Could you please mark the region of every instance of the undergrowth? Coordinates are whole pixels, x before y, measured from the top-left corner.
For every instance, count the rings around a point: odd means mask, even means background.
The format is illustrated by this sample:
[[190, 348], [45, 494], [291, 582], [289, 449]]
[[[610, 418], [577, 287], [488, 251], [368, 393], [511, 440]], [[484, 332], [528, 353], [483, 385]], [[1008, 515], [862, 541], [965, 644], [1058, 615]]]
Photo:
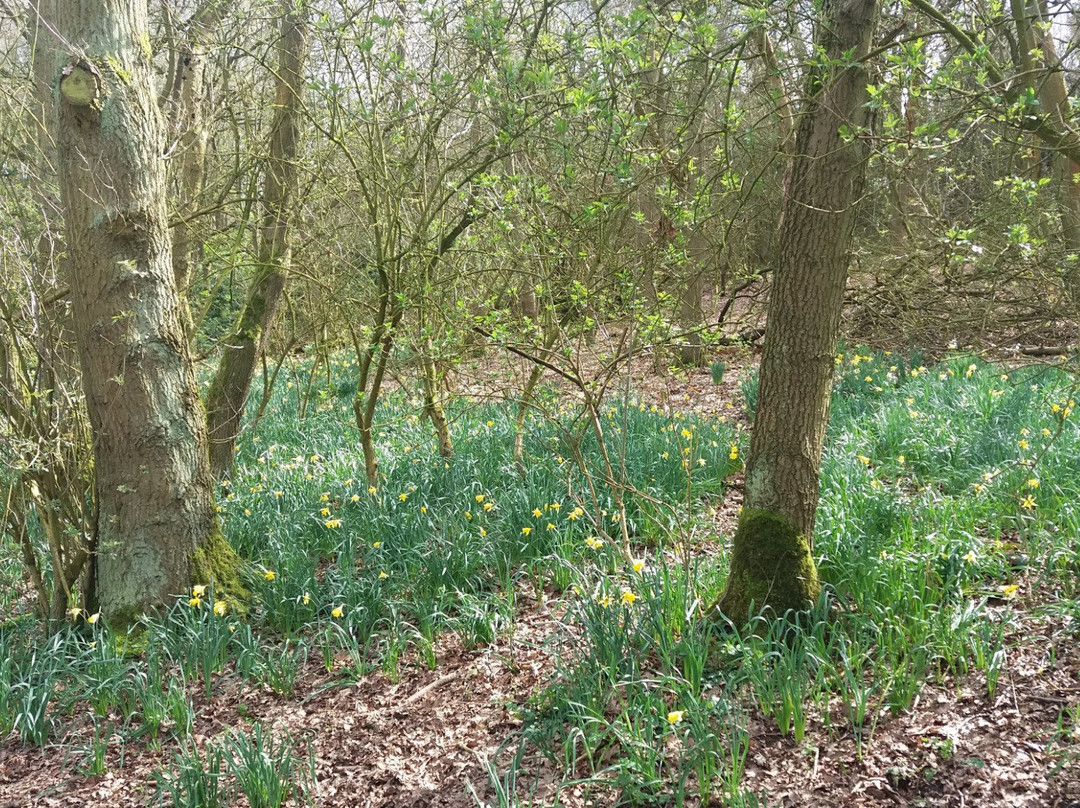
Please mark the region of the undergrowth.
[[[338, 364], [313, 403], [303, 371], [280, 385], [261, 419], [239, 443], [236, 472], [223, 488], [219, 507], [228, 538], [245, 558], [254, 603], [242, 618], [204, 586], [178, 595], [168, 612], [146, 618], [136, 638], [115, 638], [101, 622], [74, 609], [66, 626], [46, 637], [33, 619], [0, 623], [0, 735], [32, 746], [63, 745], [82, 773], [103, 774], [111, 748], [169, 746], [171, 765], [159, 777], [155, 801], [168, 805], [228, 805], [242, 794], [251, 805], [316, 802], [316, 739], [276, 738], [256, 722], [197, 747], [192, 738], [197, 700], [211, 700], [229, 680], [292, 698], [301, 672], [317, 663], [334, 686], [380, 669], [395, 680], [406, 657], [435, 667], [438, 636], [453, 631], [468, 648], [482, 648], [513, 628], [523, 590], [563, 604], [566, 653], [548, 685], [519, 708], [524, 721], [510, 768], [488, 764], [489, 787], [503, 805], [529, 805], [534, 784], [519, 771], [527, 754], [541, 754], [564, 775], [564, 786], [613, 792], [624, 805], [679, 805], [690, 799], [730, 805], [765, 805], [768, 798], [745, 789], [751, 718], [765, 720], [798, 745], [815, 725], [867, 749], [882, 718], [911, 709], [925, 682], [975, 674], [991, 698], [1008, 665], [1008, 641], [1022, 611], [1040, 610], [1066, 629], [1076, 625], [1080, 520], [1080, 440], [1072, 413], [1076, 384], [1066, 369], [1048, 366], [1012, 370], [958, 357], [931, 366], [858, 349], [839, 355], [814, 548], [825, 587], [815, 610], [736, 631], [700, 617], [724, 585], [724, 554], [701, 552], [702, 544], [724, 540], [709, 533], [710, 515], [746, 448], [743, 434], [727, 421], [665, 411], [632, 399], [606, 402], [600, 414], [606, 448], [619, 479], [605, 480], [595, 431], [571, 399], [548, 392], [527, 421], [524, 464], [512, 462], [515, 406], [462, 400], [451, 406], [456, 456], [441, 458], [417, 402], [402, 394], [388, 397], [379, 414], [380, 479], [369, 487], [351, 421], [349, 362]], [[16, 609], [18, 561], [6, 543], [0, 556], [0, 608]], [[755, 384], [747, 380], [746, 402], [755, 404]], [[622, 518], [631, 544], [621, 547]]]

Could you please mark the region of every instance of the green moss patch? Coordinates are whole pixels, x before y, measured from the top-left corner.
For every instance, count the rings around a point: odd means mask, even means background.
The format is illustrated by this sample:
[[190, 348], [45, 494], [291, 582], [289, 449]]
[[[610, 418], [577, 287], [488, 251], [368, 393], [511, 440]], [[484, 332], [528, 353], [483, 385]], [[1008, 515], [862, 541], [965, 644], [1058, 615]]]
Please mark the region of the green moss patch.
[[247, 609], [247, 602], [250, 598], [250, 592], [241, 580], [242, 561], [234, 549], [225, 538], [217, 523], [205, 542], [191, 554], [192, 576], [193, 582], [212, 584], [216, 599], [225, 600], [231, 610], [243, 614]]
[[727, 587], [714, 609], [741, 626], [752, 613], [767, 611], [781, 616], [790, 610], [806, 610], [812, 607], [820, 592], [820, 584], [808, 541], [793, 522], [780, 514], [765, 510], [743, 509], [735, 536]]

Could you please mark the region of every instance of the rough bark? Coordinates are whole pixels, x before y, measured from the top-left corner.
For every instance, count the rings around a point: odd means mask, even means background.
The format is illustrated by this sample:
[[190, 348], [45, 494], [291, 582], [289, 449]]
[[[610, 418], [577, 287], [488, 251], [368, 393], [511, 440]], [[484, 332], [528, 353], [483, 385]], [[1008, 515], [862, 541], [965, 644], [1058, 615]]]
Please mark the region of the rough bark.
[[282, 33], [278, 48], [277, 90], [269, 156], [263, 190], [264, 219], [260, 238], [258, 262], [248, 295], [233, 332], [224, 339], [219, 366], [207, 394], [207, 415], [212, 473], [219, 480], [232, 472], [236, 441], [257, 363], [266, 335], [274, 321], [285, 285], [286, 271], [290, 261], [289, 234], [293, 213], [297, 171], [296, 160], [302, 99], [302, 79], [307, 51], [306, 32], [307, 4], [284, 0]]
[[191, 359], [181, 325], [180, 307], [172, 269], [166, 210], [161, 121], [151, 85], [152, 70], [145, 0], [133, 2], [60, 3], [56, 23], [60, 41], [67, 47], [58, 83], [58, 165], [67, 236], [73, 317], [94, 444], [95, 489], [99, 507], [97, 573], [99, 607], [105, 617], [121, 625], [189, 590], [194, 581], [197, 559], [215, 547], [216, 565], [199, 569], [223, 587], [226, 579], [235, 580], [235, 557], [224, 543], [216, 520], [206, 450], [206, 437]]
[[817, 45], [829, 61], [812, 67], [781, 210], [778, 262], [770, 301], [768, 326], [759, 377], [759, 396], [747, 466], [744, 511], [735, 534], [728, 586], [716, 607], [735, 622], [745, 621], [751, 608], [778, 612], [812, 606], [820, 588], [810, 548], [818, 495], [820, 461], [828, 418], [835, 349], [849, 262], [849, 251], [857, 205], [864, 183], [867, 148], [858, 131], [867, 124], [867, 70], [860, 62], [868, 52], [877, 15], [877, 0], [825, 0], [816, 35]]

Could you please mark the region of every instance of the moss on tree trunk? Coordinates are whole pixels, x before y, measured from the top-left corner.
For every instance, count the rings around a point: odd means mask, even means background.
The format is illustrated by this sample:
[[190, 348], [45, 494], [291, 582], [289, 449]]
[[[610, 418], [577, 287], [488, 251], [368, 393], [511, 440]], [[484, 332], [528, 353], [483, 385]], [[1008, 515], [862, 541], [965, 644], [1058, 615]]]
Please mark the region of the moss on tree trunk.
[[235, 550], [228, 542], [219, 528], [215, 528], [206, 541], [193, 552], [190, 557], [193, 581], [212, 585], [216, 599], [225, 600], [231, 610], [242, 613], [246, 611], [246, 604], [250, 596], [250, 592], [243, 583], [241, 577], [242, 562]]
[[762, 609], [767, 609], [780, 616], [790, 610], [806, 610], [813, 606], [820, 592], [820, 586], [808, 539], [789, 518], [766, 510], [744, 509], [739, 519], [726, 589], [716, 607], [723, 614], [738, 623]]

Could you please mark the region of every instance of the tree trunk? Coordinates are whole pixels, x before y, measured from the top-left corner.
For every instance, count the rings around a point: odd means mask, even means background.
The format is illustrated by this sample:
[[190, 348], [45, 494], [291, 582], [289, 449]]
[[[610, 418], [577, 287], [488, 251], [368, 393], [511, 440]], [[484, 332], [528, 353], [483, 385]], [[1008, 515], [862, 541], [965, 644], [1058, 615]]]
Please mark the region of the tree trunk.
[[769, 307], [768, 327], [760, 371], [759, 394], [747, 467], [745, 503], [734, 538], [730, 577], [717, 609], [740, 624], [751, 611], [766, 608], [777, 614], [812, 606], [820, 590], [810, 547], [819, 487], [820, 460], [828, 417], [834, 359], [856, 209], [864, 183], [867, 148], [859, 133], [868, 122], [866, 67], [859, 62], [868, 52], [877, 15], [877, 0], [825, 0], [816, 35], [817, 46], [828, 58], [812, 68], [808, 77], [807, 104], [798, 128], [793, 159], [782, 206], [778, 262]]
[[[1052, 22], [1045, 5], [1045, 0], [1012, 0], [1011, 8], [1020, 46], [1017, 50], [1026, 85], [1036, 96], [1041, 110], [1058, 131], [1073, 132], [1073, 103], [1063, 77], [1063, 73], [1051, 32]], [[1054, 154], [1052, 178], [1059, 202], [1061, 229], [1066, 249], [1071, 252], [1080, 252], [1080, 170], [1080, 165], [1063, 152]], [[1080, 267], [1068, 269], [1067, 286], [1074, 307], [1080, 307]]]
[[430, 421], [435, 432], [440, 455], [446, 460], [454, 456], [453, 442], [448, 421], [446, 417], [439, 392], [440, 377], [437, 363], [434, 354], [434, 340], [428, 335], [423, 341], [420, 356], [423, 392], [423, 413]]
[[186, 297], [200, 243], [192, 231], [191, 220], [197, 212], [204, 188], [209, 129], [206, 124], [210, 85], [208, 80], [207, 57], [212, 33], [220, 21], [223, 4], [211, 2], [204, 5], [188, 23], [184, 38], [178, 45], [174, 58], [171, 82], [165, 93], [165, 99], [171, 109], [170, 138], [177, 153], [178, 167], [175, 178], [177, 195], [176, 225], [173, 229], [173, 245], [172, 264], [190, 340], [194, 338]]
[[267, 333], [275, 318], [285, 283], [285, 270], [290, 260], [288, 240], [296, 183], [296, 161], [303, 67], [307, 49], [305, 34], [307, 11], [306, 4], [285, 0], [278, 56], [277, 91], [269, 157], [263, 192], [265, 214], [260, 240], [258, 263], [248, 296], [233, 332], [224, 339], [220, 363], [206, 397], [212, 473], [217, 480], [232, 472], [236, 441], [255, 369]]
[[99, 507], [97, 573], [99, 608], [106, 618], [121, 626], [189, 591], [193, 583], [217, 583], [219, 590], [237, 587], [236, 558], [225, 543], [216, 520], [208, 464], [205, 426], [202, 420], [192, 363], [182, 329], [179, 301], [172, 270], [166, 210], [161, 122], [152, 89], [146, 1], [59, 3], [56, 30], [67, 49], [59, 79], [58, 165], [68, 244], [73, 317], [94, 444], [95, 489]]

